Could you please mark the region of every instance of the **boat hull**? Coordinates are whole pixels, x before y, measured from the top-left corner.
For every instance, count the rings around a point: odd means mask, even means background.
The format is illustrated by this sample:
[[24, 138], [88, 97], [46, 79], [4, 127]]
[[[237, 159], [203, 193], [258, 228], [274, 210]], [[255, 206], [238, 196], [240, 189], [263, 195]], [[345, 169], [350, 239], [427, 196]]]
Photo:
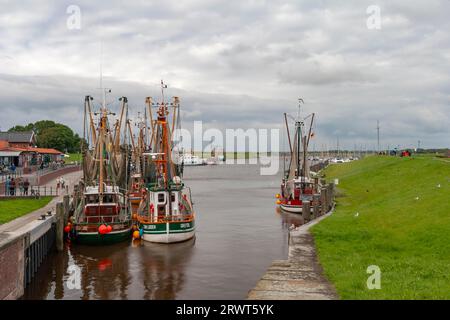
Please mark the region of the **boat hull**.
[[[280, 208], [284, 211], [291, 213], [293, 213], [302, 214], [303, 210], [302, 206], [300, 205], [294, 205], [280, 204]], [[311, 206], [310, 212], [313, 213], [313, 209]]]
[[131, 239], [131, 232], [132, 232], [131, 228], [126, 228], [128, 229], [118, 231], [114, 231], [110, 233], [101, 235], [97, 232], [78, 232], [74, 238], [73, 241], [79, 244], [90, 245], [104, 245], [113, 244], [129, 240]]
[[142, 238], [145, 241], [157, 243], [174, 243], [186, 241], [193, 238], [195, 235], [195, 220], [187, 222], [176, 222], [154, 223], [141, 223], [140, 226], [143, 231]]

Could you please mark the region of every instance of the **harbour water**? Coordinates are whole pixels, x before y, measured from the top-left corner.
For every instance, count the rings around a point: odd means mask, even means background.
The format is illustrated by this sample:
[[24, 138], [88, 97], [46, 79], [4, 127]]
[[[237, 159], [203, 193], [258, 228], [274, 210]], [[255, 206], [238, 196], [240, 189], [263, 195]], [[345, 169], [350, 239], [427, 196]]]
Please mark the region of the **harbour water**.
[[[288, 228], [293, 224], [297, 226], [303, 223], [300, 216], [277, 212], [274, 195], [279, 192], [280, 175], [262, 176], [258, 165], [216, 165], [218, 166], [185, 167], [185, 183], [191, 188], [197, 219], [197, 231], [196, 238], [184, 243], [164, 245], [132, 241], [115, 245], [99, 247], [78, 246], [67, 244], [63, 252], [51, 254], [42, 265], [31, 284], [26, 289], [23, 299], [202, 299], [244, 299], [270, 265], [274, 259], [286, 259], [288, 249]], [[81, 285], [79, 289], [71, 286], [70, 276], [75, 270], [80, 270]]]

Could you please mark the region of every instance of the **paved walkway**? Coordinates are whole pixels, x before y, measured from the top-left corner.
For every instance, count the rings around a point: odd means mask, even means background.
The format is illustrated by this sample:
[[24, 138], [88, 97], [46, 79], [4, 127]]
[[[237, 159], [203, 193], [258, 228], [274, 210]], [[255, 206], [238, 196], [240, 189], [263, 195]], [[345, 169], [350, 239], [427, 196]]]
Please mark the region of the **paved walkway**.
[[318, 261], [313, 237], [308, 230], [313, 225], [330, 215], [330, 213], [321, 217], [290, 232], [289, 255], [288, 260], [277, 260], [273, 262], [266, 273], [258, 283], [254, 289], [249, 292], [248, 299], [251, 300], [334, 300], [339, 298], [334, 287], [325, 277], [322, 269]]
[[[48, 205], [40, 209], [26, 215], [22, 216], [7, 223], [0, 225], [0, 235], [4, 232], [15, 232], [26, 224], [40, 218], [41, 214], [45, 214], [48, 210], [54, 211], [57, 202], [61, 201], [64, 194], [67, 194], [63, 191], [59, 196], [54, 198]], [[82, 171], [77, 171], [62, 176], [66, 182], [69, 187], [69, 191], [73, 190], [73, 186], [78, 183], [82, 176]], [[56, 188], [56, 177], [54, 180], [50, 181], [47, 185]]]

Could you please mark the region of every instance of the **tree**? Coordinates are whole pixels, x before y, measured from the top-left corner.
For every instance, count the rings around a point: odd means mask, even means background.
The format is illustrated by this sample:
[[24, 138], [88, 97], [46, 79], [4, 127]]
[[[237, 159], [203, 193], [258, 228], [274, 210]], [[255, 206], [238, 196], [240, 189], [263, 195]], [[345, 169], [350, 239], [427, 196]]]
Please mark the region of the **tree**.
[[16, 125], [8, 131], [22, 132], [29, 131], [34, 131], [37, 137], [37, 146], [43, 148], [53, 148], [63, 152], [79, 152], [81, 140], [78, 134], [74, 134], [73, 130], [67, 126], [50, 120], [42, 120], [35, 123], [31, 123], [25, 126]]

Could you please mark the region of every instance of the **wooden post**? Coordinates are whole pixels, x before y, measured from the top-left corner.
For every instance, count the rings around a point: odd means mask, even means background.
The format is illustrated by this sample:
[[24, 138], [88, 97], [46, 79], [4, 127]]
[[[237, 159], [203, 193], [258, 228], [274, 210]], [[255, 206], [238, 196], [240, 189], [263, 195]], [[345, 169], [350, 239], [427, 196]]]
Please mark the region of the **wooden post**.
[[323, 215], [327, 213], [328, 212], [327, 195], [327, 189], [326, 187], [322, 187], [321, 190], [320, 198], [321, 200], [321, 213], [319, 214]]
[[74, 185], [73, 202], [74, 209], [76, 209], [78, 206], [78, 185]]
[[67, 224], [68, 221], [69, 211], [70, 208], [69, 207], [70, 196], [68, 195], [64, 195], [63, 197], [64, 215], [64, 225]]
[[329, 210], [331, 210], [333, 204], [334, 190], [334, 183], [330, 183], [327, 187], [327, 198]]
[[302, 215], [305, 221], [310, 221], [311, 219], [310, 205], [310, 201], [303, 201], [302, 204]]
[[63, 251], [63, 246], [64, 248], [63, 242], [64, 230], [64, 205], [61, 201], [56, 204], [56, 246], [58, 251]]
[[320, 213], [319, 208], [320, 200], [320, 196], [319, 194], [315, 194], [314, 196], [313, 194], [313, 219], [315, 219], [319, 217]]

